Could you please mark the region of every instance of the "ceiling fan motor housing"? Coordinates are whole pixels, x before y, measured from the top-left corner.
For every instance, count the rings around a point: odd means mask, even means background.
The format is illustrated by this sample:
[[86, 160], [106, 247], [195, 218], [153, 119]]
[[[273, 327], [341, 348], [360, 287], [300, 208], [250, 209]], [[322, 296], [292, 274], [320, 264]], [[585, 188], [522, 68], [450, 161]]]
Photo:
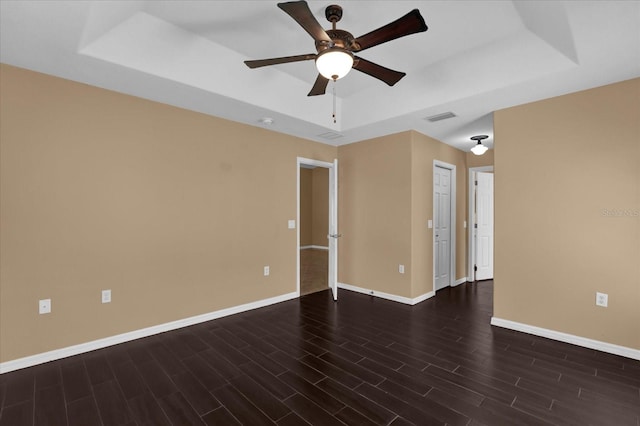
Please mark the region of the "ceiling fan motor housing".
[[344, 30], [336, 29], [326, 30], [327, 35], [332, 39], [332, 45], [327, 44], [326, 42], [321, 41], [315, 43], [318, 54], [319, 53], [329, 48], [334, 47], [339, 47], [348, 51], [354, 50], [355, 46], [355, 39], [352, 34]]

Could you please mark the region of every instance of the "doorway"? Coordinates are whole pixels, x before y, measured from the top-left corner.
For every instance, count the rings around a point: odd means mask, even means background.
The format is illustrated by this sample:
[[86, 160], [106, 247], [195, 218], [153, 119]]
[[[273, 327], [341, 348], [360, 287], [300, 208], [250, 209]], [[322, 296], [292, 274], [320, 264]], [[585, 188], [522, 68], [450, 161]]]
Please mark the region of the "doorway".
[[337, 301], [337, 274], [338, 260], [337, 251], [338, 247], [337, 240], [340, 236], [337, 232], [337, 160], [331, 163], [298, 157], [297, 162], [297, 231], [297, 292], [298, 296], [331, 288], [333, 299]]
[[455, 251], [456, 185], [456, 166], [435, 160], [433, 168], [433, 247], [434, 291], [451, 286], [455, 278]]
[[493, 209], [494, 201], [493, 166], [469, 168], [469, 222], [468, 233], [469, 248], [468, 281], [476, 281], [493, 279], [494, 228], [494, 213]]
[[302, 164], [300, 168], [300, 220], [299, 224], [300, 232], [300, 296], [328, 289], [328, 219], [329, 209], [328, 205], [329, 169], [322, 167], [315, 167]]

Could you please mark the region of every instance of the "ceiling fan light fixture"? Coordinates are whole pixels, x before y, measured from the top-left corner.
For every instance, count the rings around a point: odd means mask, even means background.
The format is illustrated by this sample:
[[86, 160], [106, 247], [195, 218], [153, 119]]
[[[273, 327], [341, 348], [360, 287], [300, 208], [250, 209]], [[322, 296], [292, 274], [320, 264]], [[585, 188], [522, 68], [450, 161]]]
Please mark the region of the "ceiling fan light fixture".
[[336, 47], [333, 47], [325, 50], [318, 54], [316, 60], [316, 66], [319, 73], [325, 78], [333, 80], [337, 80], [347, 75], [353, 66], [354, 60], [352, 53], [344, 49]]
[[483, 145], [481, 141], [488, 138], [488, 136], [486, 135], [477, 135], [479, 136], [474, 136], [469, 139], [476, 141], [477, 141], [477, 144], [471, 148], [471, 152], [476, 155], [483, 155], [488, 149], [487, 147]]

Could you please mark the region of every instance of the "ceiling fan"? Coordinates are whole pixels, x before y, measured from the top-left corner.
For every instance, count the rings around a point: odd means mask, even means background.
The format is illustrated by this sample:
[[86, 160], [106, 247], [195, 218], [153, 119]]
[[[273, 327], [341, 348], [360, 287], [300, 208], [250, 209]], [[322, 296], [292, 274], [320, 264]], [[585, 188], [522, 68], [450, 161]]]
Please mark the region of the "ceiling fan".
[[393, 87], [407, 73], [392, 70], [354, 55], [354, 52], [358, 52], [392, 40], [412, 34], [426, 31], [428, 28], [418, 9], [413, 10], [397, 20], [368, 33], [356, 38], [349, 32], [336, 28], [336, 23], [342, 18], [342, 8], [337, 5], [330, 5], [325, 9], [325, 18], [332, 23], [332, 28], [325, 31], [313, 15], [306, 1], [295, 1], [291, 2], [278, 3], [277, 6], [291, 16], [315, 41], [316, 53], [259, 60], [249, 60], [244, 63], [251, 69], [271, 65], [310, 60], [315, 60], [319, 74], [308, 96], [312, 96], [325, 94], [329, 80], [336, 80], [345, 76], [352, 68], [378, 79]]

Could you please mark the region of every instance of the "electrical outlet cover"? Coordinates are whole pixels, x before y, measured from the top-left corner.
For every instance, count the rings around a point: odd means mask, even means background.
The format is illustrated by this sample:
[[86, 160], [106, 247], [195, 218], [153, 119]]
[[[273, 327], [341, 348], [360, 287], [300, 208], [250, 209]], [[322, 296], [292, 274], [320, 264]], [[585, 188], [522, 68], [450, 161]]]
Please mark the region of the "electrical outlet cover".
[[39, 301], [39, 314], [47, 314], [51, 312], [51, 299], [43, 299]]
[[606, 307], [608, 306], [608, 294], [597, 292], [596, 295], [596, 304], [597, 306]]

